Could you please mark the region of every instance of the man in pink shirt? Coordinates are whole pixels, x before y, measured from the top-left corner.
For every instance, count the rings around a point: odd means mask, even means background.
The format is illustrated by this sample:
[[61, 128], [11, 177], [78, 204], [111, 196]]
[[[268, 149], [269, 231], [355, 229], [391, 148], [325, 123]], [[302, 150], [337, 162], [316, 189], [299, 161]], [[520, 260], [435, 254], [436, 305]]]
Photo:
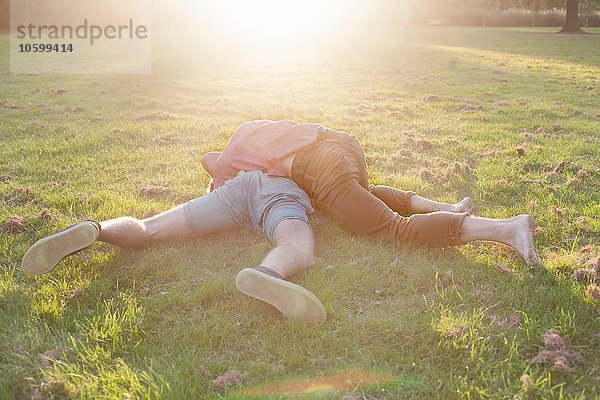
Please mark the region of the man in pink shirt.
[[236, 130], [223, 152], [208, 152], [202, 159], [203, 166], [214, 178], [214, 187], [217, 188], [240, 171], [257, 170], [269, 175], [291, 179], [304, 189], [314, 203], [351, 231], [364, 237], [387, 240], [399, 245], [423, 244], [443, 246], [456, 245], [478, 240], [499, 242], [511, 246], [528, 265], [536, 265], [540, 263], [533, 246], [534, 219], [525, 214], [509, 219], [494, 220], [470, 215], [471, 201], [468, 197], [455, 204], [440, 203], [418, 196], [413, 192], [400, 190], [385, 186], [369, 186], [364, 153], [359, 143], [350, 134], [329, 129], [317, 124], [299, 124], [293, 121], [258, 120], [245, 123]]
[[226, 151], [222, 153], [213, 153], [219, 156], [213, 169], [214, 187], [218, 188], [226, 181], [236, 176], [239, 171], [249, 171], [258, 170], [266, 173], [270, 176], [289, 177], [290, 165], [285, 164], [288, 158], [308, 146], [316, 142], [317, 138], [317, 132], [321, 125], [314, 124], [298, 124], [292, 121], [277, 121], [260, 120], [248, 122], [239, 127], [229, 141]]

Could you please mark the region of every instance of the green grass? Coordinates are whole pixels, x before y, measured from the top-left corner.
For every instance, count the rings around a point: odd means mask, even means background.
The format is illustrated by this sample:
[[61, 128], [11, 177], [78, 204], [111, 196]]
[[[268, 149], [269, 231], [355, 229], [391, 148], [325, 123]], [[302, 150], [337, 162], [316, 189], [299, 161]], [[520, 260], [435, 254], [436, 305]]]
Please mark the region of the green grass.
[[[352, 37], [331, 37], [320, 49], [305, 48], [284, 59], [278, 52], [262, 58], [237, 49], [224, 50], [202, 44], [184, 49], [155, 41], [152, 76], [8, 76], [8, 37], [0, 38], [0, 176], [10, 176], [0, 184], [0, 223], [15, 215], [26, 219], [25, 229], [18, 233], [0, 232], [0, 398], [256, 398], [307, 382], [320, 383], [323, 390], [305, 393], [307, 398], [416, 398], [599, 398], [600, 367], [599, 305], [588, 296], [585, 285], [571, 280], [571, 274], [599, 253], [600, 194], [600, 35], [560, 36], [542, 30], [380, 27], [356, 31]], [[34, 279], [20, 270], [20, 259], [32, 242], [81, 218], [103, 219], [161, 211], [202, 194], [209, 178], [198, 162], [203, 152], [222, 148], [235, 128], [246, 120], [261, 118], [318, 122], [356, 134], [367, 150], [371, 181], [416, 191], [424, 196], [447, 201], [473, 196], [479, 215], [503, 219], [524, 212], [532, 214], [541, 227], [536, 243], [546, 268], [533, 273], [510, 252], [489, 243], [442, 249], [399, 249], [391, 245], [356, 238], [329, 221], [315, 226], [318, 264], [295, 280], [317, 294], [330, 314], [326, 324], [316, 328], [285, 320], [268, 306], [246, 298], [235, 289], [234, 276], [241, 268], [259, 263], [270, 244], [256, 233], [230, 232], [131, 251], [98, 244], [64, 261], [52, 273]], [[541, 334], [555, 328], [581, 358], [567, 373], [531, 361], [542, 347]], [[242, 384], [222, 392], [212, 387], [211, 379], [234, 367], [243, 374]], [[136, 190], [147, 183], [169, 186], [172, 191], [159, 199], [140, 196]], [[176, 131], [182, 141], [161, 146], [151, 139]], [[58, 348], [60, 361], [45, 366], [38, 355]], [[500, 273], [494, 263], [515, 269], [514, 275]], [[529, 374], [531, 385], [523, 386], [522, 374]], [[564, 172], [551, 173], [564, 160]], [[524, 140], [524, 131], [534, 133], [531, 141]], [[14, 197], [16, 189], [29, 189]]]

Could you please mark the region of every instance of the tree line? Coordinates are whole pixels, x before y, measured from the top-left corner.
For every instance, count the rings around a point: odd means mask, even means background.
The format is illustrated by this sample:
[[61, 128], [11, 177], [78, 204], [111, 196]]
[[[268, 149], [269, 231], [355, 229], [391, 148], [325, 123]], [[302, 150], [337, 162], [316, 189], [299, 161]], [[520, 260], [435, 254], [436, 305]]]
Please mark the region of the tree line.
[[[560, 10], [564, 12], [566, 9], [566, 15], [563, 22], [563, 30], [560, 32], [566, 32], [570, 33], [581, 32], [579, 18], [580, 12], [584, 11], [589, 14], [600, 10], [600, 0], [423, 0], [417, 1], [409, 0], [413, 8], [430, 15], [435, 15], [442, 16], [449, 15], [455, 15], [467, 12], [478, 12], [485, 17], [486, 13], [495, 12], [502, 12], [512, 10], [527, 10], [535, 17], [535, 13], [540, 13]], [[482, 24], [485, 25], [485, 19]]]

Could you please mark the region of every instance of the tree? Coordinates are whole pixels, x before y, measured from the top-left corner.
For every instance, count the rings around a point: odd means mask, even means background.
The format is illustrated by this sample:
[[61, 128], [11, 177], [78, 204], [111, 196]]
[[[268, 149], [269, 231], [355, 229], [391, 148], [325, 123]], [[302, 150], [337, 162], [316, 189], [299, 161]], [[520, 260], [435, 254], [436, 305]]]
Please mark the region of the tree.
[[566, 16], [565, 23], [560, 33], [584, 33], [580, 28], [579, 21], [579, 0], [567, 0], [566, 9]]

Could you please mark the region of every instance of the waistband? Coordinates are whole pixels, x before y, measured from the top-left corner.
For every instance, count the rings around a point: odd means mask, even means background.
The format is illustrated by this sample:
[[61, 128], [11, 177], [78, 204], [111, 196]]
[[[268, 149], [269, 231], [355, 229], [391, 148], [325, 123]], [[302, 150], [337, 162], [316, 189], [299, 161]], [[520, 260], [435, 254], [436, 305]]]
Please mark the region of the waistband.
[[324, 152], [329, 147], [324, 144], [330, 143], [348, 150], [358, 162], [360, 164], [365, 165], [363, 177], [361, 176], [360, 182], [363, 187], [368, 187], [368, 179], [366, 173], [366, 169], [364, 152], [359, 143], [354, 137], [345, 132], [338, 131], [323, 127], [319, 127], [317, 134], [317, 141], [301, 150], [294, 159], [291, 170], [291, 179], [310, 195], [313, 183], [316, 178], [317, 166]]

